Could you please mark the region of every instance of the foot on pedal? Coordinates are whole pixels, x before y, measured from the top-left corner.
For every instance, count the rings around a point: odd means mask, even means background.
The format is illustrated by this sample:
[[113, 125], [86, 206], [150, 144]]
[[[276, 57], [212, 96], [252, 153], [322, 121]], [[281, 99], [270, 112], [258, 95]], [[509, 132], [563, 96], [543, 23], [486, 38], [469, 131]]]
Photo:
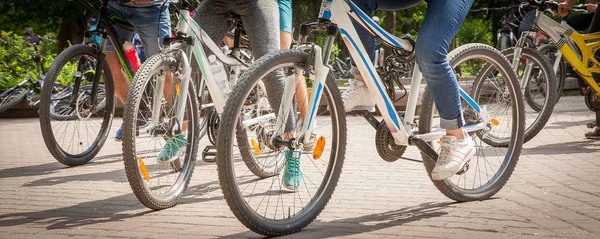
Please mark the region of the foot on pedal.
[[216, 147], [211, 145], [209, 145], [205, 147], [205, 148], [202, 152], [202, 159], [204, 162], [208, 162], [211, 163], [216, 162]]

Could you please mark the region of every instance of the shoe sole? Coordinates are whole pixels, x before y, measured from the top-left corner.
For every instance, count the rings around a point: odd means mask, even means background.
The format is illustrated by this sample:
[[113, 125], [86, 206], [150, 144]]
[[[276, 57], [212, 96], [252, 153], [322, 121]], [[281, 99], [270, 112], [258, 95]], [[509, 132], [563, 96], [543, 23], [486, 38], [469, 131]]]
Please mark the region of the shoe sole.
[[450, 178], [455, 175], [463, 169], [466, 164], [470, 162], [473, 156], [475, 155], [476, 151], [475, 147], [473, 147], [473, 149], [468, 153], [466, 158], [459, 166], [457, 171], [450, 174], [451, 175], [447, 177], [442, 179], [433, 179], [433, 177], [432, 176], [432, 180], [439, 181], [445, 180], [449, 178]]

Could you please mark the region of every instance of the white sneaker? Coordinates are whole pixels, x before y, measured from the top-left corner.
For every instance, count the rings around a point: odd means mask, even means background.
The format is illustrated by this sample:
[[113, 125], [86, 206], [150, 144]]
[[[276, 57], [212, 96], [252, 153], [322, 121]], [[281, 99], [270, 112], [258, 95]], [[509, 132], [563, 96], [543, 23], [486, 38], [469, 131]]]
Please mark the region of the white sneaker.
[[314, 149], [316, 145], [317, 137], [318, 139], [318, 134], [317, 129], [314, 129], [311, 133], [309, 137], [309, 142], [303, 145], [304, 152], [312, 152]]
[[367, 89], [362, 81], [354, 80], [350, 80], [351, 84], [350, 88], [343, 92], [342, 97], [344, 104], [344, 108], [346, 112], [358, 110], [367, 110], [371, 112], [375, 110], [375, 103]]
[[454, 175], [463, 168], [465, 164], [469, 162], [474, 155], [476, 151], [471, 137], [467, 135], [464, 140], [457, 141], [456, 137], [447, 135], [442, 137], [441, 150], [435, 166], [431, 173], [431, 178], [434, 180], [444, 180]]

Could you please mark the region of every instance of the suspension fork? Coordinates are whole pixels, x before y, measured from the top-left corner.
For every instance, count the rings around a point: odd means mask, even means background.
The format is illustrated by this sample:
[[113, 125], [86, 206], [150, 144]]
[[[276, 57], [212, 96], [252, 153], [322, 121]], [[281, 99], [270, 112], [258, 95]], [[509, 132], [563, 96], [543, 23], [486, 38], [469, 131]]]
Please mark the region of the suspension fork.
[[[519, 65], [521, 58], [522, 54], [522, 50], [525, 44], [527, 37], [535, 37], [535, 32], [528, 31], [524, 31], [521, 35], [514, 49], [512, 63], [512, 67], [515, 72], [518, 76]], [[532, 68], [531, 64], [527, 64], [527, 62], [525, 62], [525, 68], [523, 73], [523, 77], [520, 80], [520, 87], [523, 91], [528, 84], [529, 80], [529, 76], [531, 72]]]

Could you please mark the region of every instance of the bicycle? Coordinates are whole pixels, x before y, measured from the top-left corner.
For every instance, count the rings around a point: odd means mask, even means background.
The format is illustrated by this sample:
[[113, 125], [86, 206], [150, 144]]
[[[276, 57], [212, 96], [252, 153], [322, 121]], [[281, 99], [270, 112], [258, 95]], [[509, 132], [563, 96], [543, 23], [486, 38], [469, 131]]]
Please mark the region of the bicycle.
[[[439, 117], [429, 91], [425, 90], [418, 118], [416, 112], [419, 89], [422, 75], [416, 66], [413, 70], [411, 88], [406, 111], [399, 113], [394, 109], [391, 99], [383, 90], [383, 84], [371, 62], [366, 57], [365, 51], [350, 19], [354, 19], [384, 44], [409, 54], [413, 53], [414, 41], [398, 38], [386, 32], [374, 22], [351, 1], [327, 0], [322, 2], [318, 22], [302, 23], [300, 42], [306, 42], [294, 49], [272, 53], [257, 60], [242, 76], [227, 102], [221, 118], [221, 124], [232, 126], [219, 128], [217, 160], [219, 180], [225, 198], [230, 208], [239, 221], [254, 232], [269, 236], [277, 236], [297, 232], [312, 222], [324, 208], [331, 197], [339, 179], [345, 156], [347, 127], [341, 97], [327, 63], [331, 53], [335, 36], [340, 33], [359, 69], [384, 119], [381, 123], [368, 111], [360, 112], [376, 130], [376, 144], [381, 144], [384, 151], [399, 158], [409, 145], [416, 145], [421, 151], [426, 171], [429, 176], [437, 158], [438, 141], [446, 132], [439, 128]], [[468, 44], [460, 47], [451, 52], [448, 57], [459, 78], [473, 79], [471, 94], [461, 89], [466, 123], [464, 129], [471, 134], [479, 153], [456, 175], [444, 181], [431, 181], [447, 197], [460, 202], [487, 199], [500, 190], [513, 172], [522, 148], [524, 128], [523, 101], [518, 79], [509, 62], [499, 51], [483, 44]], [[269, 127], [265, 137], [257, 135], [260, 139], [267, 142], [266, 146], [277, 151], [267, 156], [272, 163], [303, 163], [304, 167], [299, 171], [289, 172], [299, 174], [301, 179], [281, 183], [285, 176], [277, 174], [269, 178], [253, 177], [250, 169], [237, 159], [247, 152], [236, 152], [236, 134], [257, 119], [243, 116], [244, 103], [262, 77], [273, 74], [284, 74], [285, 86], [280, 108], [272, 111], [277, 112], [274, 127]], [[305, 94], [296, 91], [293, 85], [304, 80], [312, 82], [307, 110], [298, 103]], [[323, 48], [306, 41], [312, 31], [326, 31], [328, 35]], [[495, 66], [500, 74], [478, 75], [485, 63]], [[296, 160], [289, 162], [281, 160], [283, 153]], [[295, 123], [290, 124], [289, 118], [295, 119]], [[316, 140], [312, 140], [313, 133], [317, 135]], [[254, 153], [261, 154], [259, 147]]]
[[[217, 138], [215, 129], [229, 127], [218, 120], [229, 94], [227, 89], [236, 82], [240, 73], [246, 69], [252, 57], [246, 54], [247, 45], [242, 45], [242, 36], [243, 28], [240, 16], [231, 13], [228, 17], [235, 29], [233, 49], [220, 49], [189, 15], [192, 4], [188, 1], [179, 1], [175, 10], [178, 17], [178, 22], [175, 37], [164, 39], [166, 44], [172, 43], [181, 45], [173, 49], [167, 49], [149, 58], [138, 71], [129, 90], [124, 111], [123, 124], [123, 154], [125, 169], [129, 183], [135, 195], [142, 204], [154, 210], [159, 210], [175, 206], [187, 188], [196, 163], [196, 155], [202, 138], [208, 134], [209, 138]], [[274, 114], [262, 109], [267, 105], [264, 84], [254, 89], [253, 98], [246, 100], [244, 113], [250, 117], [261, 116], [253, 123], [264, 125], [274, 118]], [[261, 164], [261, 159], [247, 153], [243, 157], [244, 162], [254, 169], [254, 174], [266, 177], [278, 170]], [[170, 141], [182, 144], [182, 150], [178, 151], [175, 160], [169, 163], [160, 162], [160, 152]], [[246, 150], [264, 143], [260, 141], [248, 142], [246, 132], [240, 132], [237, 138], [249, 144], [239, 144], [240, 149]], [[221, 76], [221, 72], [211, 68], [219, 66], [209, 62], [213, 54], [216, 62], [223, 62], [226, 74]], [[215, 148], [207, 145], [203, 153], [203, 159], [210, 155], [208, 151]], [[205, 86], [207, 87], [212, 103], [205, 102]], [[255, 127], [252, 132], [260, 131], [259, 127]], [[140, 126], [139, 121], [144, 121], [146, 125]], [[195, 66], [202, 72], [197, 72]]]
[[[565, 61], [562, 57], [562, 54], [555, 45], [554, 43], [548, 43], [542, 45], [538, 47], [537, 51], [542, 55], [548, 58], [551, 65], [553, 71], [556, 72], [557, 78], [557, 83], [558, 93], [556, 99], [557, 103], [562, 95], [566, 77], [567, 66]], [[583, 5], [574, 5], [571, 10], [571, 12], [587, 12], [587, 8]], [[560, 25], [568, 26], [567, 21], [562, 21]]]
[[553, 42], [556, 42], [556, 46], [560, 51], [562, 58], [568, 62], [589, 87], [585, 90], [584, 95], [586, 106], [591, 110], [595, 112], [600, 111], [600, 87], [597, 82], [598, 76], [600, 73], [600, 62], [596, 56], [595, 51], [600, 44], [597, 40], [600, 39], [600, 33], [580, 34], [567, 25], [563, 25], [558, 23], [543, 13], [546, 10], [556, 10], [559, 4], [545, 1], [528, 0], [525, 4], [540, 10], [536, 13], [535, 24], [536, 28], [548, 35]]
[[[46, 83], [42, 89], [40, 101], [40, 124], [45, 145], [57, 161], [68, 166], [75, 166], [85, 164], [95, 157], [106, 141], [114, 115], [115, 105], [114, 85], [110, 69], [105, 59], [105, 55], [102, 51], [106, 45], [107, 41], [111, 42], [122, 65], [122, 69], [128, 79], [132, 79], [135, 72], [133, 67], [126, 58], [123, 47], [118, 40], [118, 36], [115, 30], [116, 25], [135, 32], [135, 28], [125, 20], [108, 14], [108, 0], [102, 0], [97, 27], [91, 34], [100, 36], [101, 40], [99, 45], [93, 42], [86, 42], [68, 47], [58, 55], [46, 74]], [[52, 85], [59, 80], [68, 82], [68, 87], [72, 87], [73, 94], [65, 99], [69, 102], [61, 107], [65, 110], [70, 110], [74, 114], [70, 117], [57, 119], [51, 116], [52, 96]]]
[[[500, 12], [503, 14], [502, 21], [502, 27], [496, 31], [496, 38], [497, 42], [496, 45], [496, 49], [502, 51], [508, 48], [516, 45], [517, 41], [515, 34], [513, 29], [517, 29], [520, 27], [515, 22], [511, 21], [511, 16], [510, 15], [512, 10], [516, 9], [520, 6], [512, 6], [508, 7], [490, 8], [485, 8], [470, 10], [470, 13], [489, 12]], [[512, 19], [517, 19], [514, 16]]]
[[[36, 55], [33, 56], [33, 60], [40, 65], [42, 76], [34, 80], [30, 77], [28, 77], [24, 80], [0, 94], [0, 113], [1, 113], [7, 110], [24, 99], [27, 99], [31, 107], [35, 107], [40, 103], [39, 99], [34, 99], [33, 94], [39, 94], [44, 83], [45, 75], [45, 70], [40, 55], [37, 44], [33, 45]], [[65, 118], [71, 116], [73, 112], [63, 109], [62, 104], [65, 102], [62, 100], [68, 97], [72, 94], [72, 88], [68, 87], [65, 87], [59, 83], [55, 83], [53, 88], [52, 107], [50, 112], [53, 118]]]

